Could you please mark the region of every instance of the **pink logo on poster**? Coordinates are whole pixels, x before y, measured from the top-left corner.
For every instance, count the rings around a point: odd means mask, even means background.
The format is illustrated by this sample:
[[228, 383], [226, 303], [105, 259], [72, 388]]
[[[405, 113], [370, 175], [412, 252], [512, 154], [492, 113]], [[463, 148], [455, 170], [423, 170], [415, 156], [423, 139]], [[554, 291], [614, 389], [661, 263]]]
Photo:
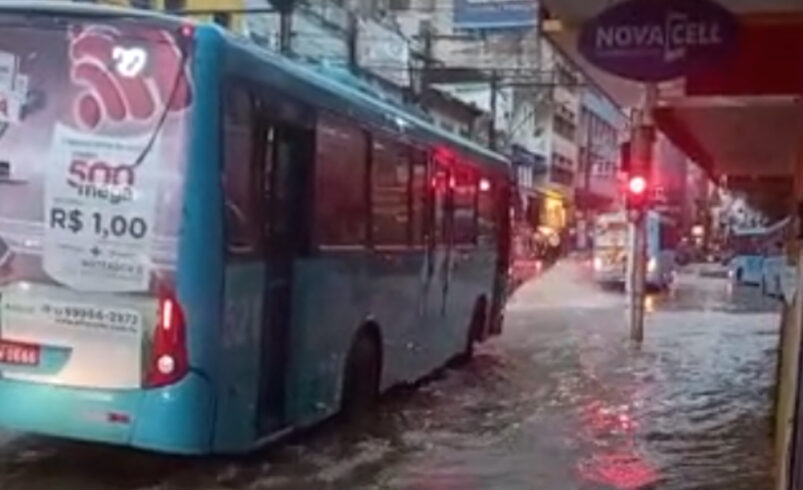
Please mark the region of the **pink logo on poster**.
[[94, 129], [105, 123], [118, 123], [126, 121], [146, 122], [161, 114], [163, 110], [178, 111], [189, 107], [192, 97], [191, 89], [184, 66], [184, 57], [172, 36], [167, 31], [148, 29], [143, 29], [130, 36], [121, 36], [117, 30], [107, 27], [88, 27], [73, 32], [70, 45], [71, 77], [73, 82], [84, 89], [77, 97], [74, 108], [76, 120], [83, 128]]

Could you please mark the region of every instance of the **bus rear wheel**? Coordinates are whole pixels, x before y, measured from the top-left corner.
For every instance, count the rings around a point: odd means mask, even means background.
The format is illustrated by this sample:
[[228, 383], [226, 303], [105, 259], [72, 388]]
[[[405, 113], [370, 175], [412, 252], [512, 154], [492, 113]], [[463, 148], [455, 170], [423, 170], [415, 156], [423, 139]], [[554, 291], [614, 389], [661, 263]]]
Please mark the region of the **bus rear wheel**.
[[378, 402], [381, 371], [381, 356], [379, 344], [377, 337], [365, 330], [356, 337], [350, 349], [346, 362], [341, 404], [341, 413], [347, 422], [358, 422], [365, 416], [375, 411]]

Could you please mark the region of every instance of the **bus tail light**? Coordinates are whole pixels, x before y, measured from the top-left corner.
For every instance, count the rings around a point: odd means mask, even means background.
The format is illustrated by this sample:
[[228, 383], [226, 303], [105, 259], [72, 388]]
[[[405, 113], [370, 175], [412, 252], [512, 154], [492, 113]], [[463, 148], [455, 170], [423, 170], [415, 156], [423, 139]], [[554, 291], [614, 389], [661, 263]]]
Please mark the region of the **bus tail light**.
[[148, 371], [146, 383], [148, 387], [159, 387], [169, 385], [178, 381], [188, 372], [189, 366], [186, 342], [186, 328], [183, 311], [180, 305], [173, 296], [160, 299], [158, 321], [153, 337], [151, 361]]

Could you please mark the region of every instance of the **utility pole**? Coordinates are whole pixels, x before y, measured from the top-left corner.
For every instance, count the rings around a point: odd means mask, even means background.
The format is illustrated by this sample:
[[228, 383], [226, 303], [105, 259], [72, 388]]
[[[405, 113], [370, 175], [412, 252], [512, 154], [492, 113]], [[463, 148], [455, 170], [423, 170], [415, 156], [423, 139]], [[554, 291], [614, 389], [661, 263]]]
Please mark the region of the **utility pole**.
[[584, 227], [582, 231], [583, 235], [581, 239], [582, 241], [583, 249], [589, 246], [588, 238], [593, 225], [592, 220], [592, 207], [590, 198], [592, 167], [593, 162], [592, 155], [592, 117], [589, 110], [586, 120], [585, 151], [584, 156], [583, 189], [584, 193], [583, 212]]
[[[630, 210], [630, 250], [628, 263], [629, 275], [628, 281], [629, 305], [630, 337], [633, 342], [642, 343], [644, 336], [644, 317], [647, 263], [646, 250], [647, 232], [646, 228], [647, 214], [649, 207], [649, 199], [643, 205]], [[652, 113], [656, 103], [657, 95], [657, 87], [653, 84], [648, 84], [645, 88], [645, 96], [643, 105], [633, 125], [631, 171], [631, 175], [640, 175], [650, 181], [652, 166], [654, 137], [654, 124]]]
[[294, 2], [290, 1], [279, 6], [279, 15], [280, 19], [279, 32], [279, 49], [280, 53], [287, 55], [291, 53], [292, 49], [292, 21]]
[[496, 70], [492, 70], [490, 81], [490, 116], [489, 133], [488, 137], [489, 141], [489, 148], [492, 150], [497, 150], [496, 124], [497, 114], [497, 94], [499, 82], [499, 77]]
[[358, 68], [358, 19], [356, 14], [351, 10], [347, 10], [348, 20], [347, 44], [348, 52], [348, 64], [352, 72], [356, 72]]
[[434, 35], [432, 25], [426, 21], [422, 21], [419, 26], [418, 38], [422, 40], [422, 50], [423, 50], [420, 70], [416, 77], [414, 77], [415, 89], [414, 96], [420, 104], [423, 97], [428, 91], [430, 86], [434, 55], [433, 50]]

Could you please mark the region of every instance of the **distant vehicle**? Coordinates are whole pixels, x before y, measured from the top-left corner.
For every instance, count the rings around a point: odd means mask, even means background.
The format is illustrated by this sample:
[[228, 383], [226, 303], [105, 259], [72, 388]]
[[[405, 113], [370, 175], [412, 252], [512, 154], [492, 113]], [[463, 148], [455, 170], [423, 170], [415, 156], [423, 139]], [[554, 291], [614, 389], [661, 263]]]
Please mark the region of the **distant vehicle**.
[[783, 237], [791, 221], [787, 218], [766, 227], [757, 227], [734, 230], [728, 238], [727, 247], [731, 255], [727, 262], [729, 275], [736, 283], [764, 287], [773, 294], [779, 294], [780, 282], [779, 276], [782, 270], [779, 266], [779, 255], [782, 249], [778, 244], [783, 242]]
[[594, 277], [597, 282], [605, 284], [624, 284], [626, 280], [628, 258], [629, 232], [629, 226], [626, 214], [622, 213], [609, 213], [598, 215], [595, 222], [593, 238], [593, 263]]
[[0, 142], [2, 160], [25, 167], [27, 183], [12, 185], [0, 179], [0, 265], [14, 271], [0, 291], [0, 425], [14, 430], [184, 454], [245, 452], [342, 412], [355, 416], [371, 408], [380, 393], [396, 384], [414, 382], [453, 359], [470, 358], [474, 344], [501, 332], [509, 263], [511, 174], [506, 158], [440, 128], [350, 81], [270, 52], [220, 28], [144, 11], [71, 4], [23, 2], [0, 4], [2, 92], [18, 104], [27, 104], [26, 90], [44, 92], [36, 118], [24, 110], [15, 111]]
[[545, 262], [541, 248], [537, 242], [536, 237], [535, 230], [522, 220], [514, 222], [513, 228], [509, 278], [510, 276], [511, 291], [517, 288], [535, 277], [542, 272]]
[[[595, 280], [600, 283], [625, 284], [628, 266], [630, 237], [627, 215], [623, 212], [602, 214], [598, 217], [595, 225], [593, 266]], [[659, 213], [651, 210], [646, 214], [647, 246], [647, 262], [646, 283], [649, 288], [661, 290], [670, 286], [674, 278], [675, 266], [675, 248], [677, 244], [675, 227], [671, 220]]]

